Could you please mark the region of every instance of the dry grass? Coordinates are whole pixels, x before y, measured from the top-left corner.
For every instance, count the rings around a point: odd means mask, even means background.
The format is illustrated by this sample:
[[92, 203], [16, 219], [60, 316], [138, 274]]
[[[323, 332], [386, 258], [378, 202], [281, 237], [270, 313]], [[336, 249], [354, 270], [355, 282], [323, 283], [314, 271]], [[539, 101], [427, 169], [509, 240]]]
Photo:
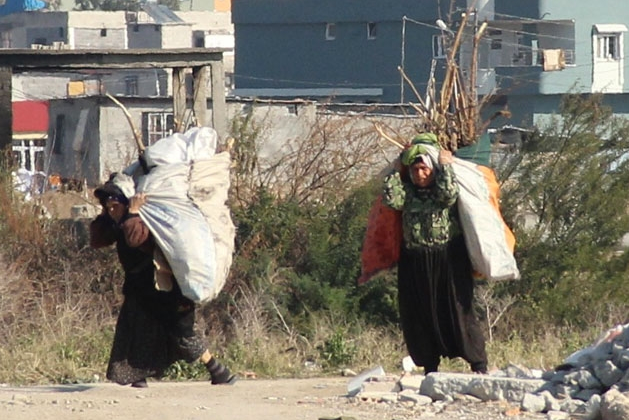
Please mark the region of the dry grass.
[[[0, 234], [4, 239], [0, 245], [0, 382], [13, 384], [60, 383], [98, 380], [103, 378], [109, 352], [116, 315], [121, 298], [120, 290], [122, 275], [113, 249], [101, 251], [89, 249], [85, 244], [84, 232], [79, 225], [40, 220], [32, 206], [25, 205], [14, 195], [5, 178], [0, 178]], [[238, 372], [253, 371], [260, 377], [298, 377], [338, 373], [343, 367], [358, 371], [380, 365], [393, 375], [401, 372], [401, 361], [406, 353], [400, 330], [395, 326], [381, 327], [366, 326], [363, 321], [348, 321], [338, 314], [320, 313], [309, 316], [308, 334], [287, 322], [270, 292], [262, 287], [256, 289], [243, 287], [231, 297], [231, 318], [221, 326], [229, 334], [211, 334], [209, 348]], [[590, 332], [548, 327], [542, 335], [524, 338], [515, 333], [507, 337], [496, 337], [488, 346], [490, 364], [501, 368], [511, 363], [544, 369], [551, 368], [572, 352], [588, 344], [603, 331], [611, 326], [602, 321], [600, 325], [592, 326]], [[442, 370], [465, 371], [469, 369], [460, 359], [442, 362]]]

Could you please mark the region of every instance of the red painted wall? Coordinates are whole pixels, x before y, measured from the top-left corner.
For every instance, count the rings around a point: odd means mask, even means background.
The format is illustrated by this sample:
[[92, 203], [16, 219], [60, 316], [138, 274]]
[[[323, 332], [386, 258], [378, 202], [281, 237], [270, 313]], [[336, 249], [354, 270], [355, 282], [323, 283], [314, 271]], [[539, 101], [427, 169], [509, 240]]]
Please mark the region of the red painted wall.
[[14, 133], [27, 132], [47, 132], [49, 125], [49, 103], [46, 101], [21, 101], [12, 103], [12, 110], [13, 116], [12, 129]]

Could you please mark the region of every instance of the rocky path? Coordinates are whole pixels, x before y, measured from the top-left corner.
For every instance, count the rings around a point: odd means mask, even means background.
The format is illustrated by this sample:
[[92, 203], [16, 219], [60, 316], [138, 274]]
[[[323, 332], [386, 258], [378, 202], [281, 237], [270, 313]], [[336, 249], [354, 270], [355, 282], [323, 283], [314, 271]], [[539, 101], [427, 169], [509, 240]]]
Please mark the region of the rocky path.
[[546, 419], [546, 415], [522, 413], [516, 407], [504, 402], [479, 402], [462, 397], [449, 403], [420, 406], [409, 401], [392, 403], [371, 401], [367, 398], [347, 397], [347, 378], [316, 378], [312, 379], [243, 380], [232, 386], [212, 386], [205, 382], [151, 382], [148, 389], [136, 389], [105, 383], [78, 385], [20, 387], [0, 386], [0, 406], [1, 418], [5, 420], [89, 419], [96, 420], [128, 419], [183, 420], [210, 419], [214, 420], [241, 419], [272, 420], [330, 420], [334, 419], [351, 420], [396, 420], [419, 419], [451, 420], [528, 419]]

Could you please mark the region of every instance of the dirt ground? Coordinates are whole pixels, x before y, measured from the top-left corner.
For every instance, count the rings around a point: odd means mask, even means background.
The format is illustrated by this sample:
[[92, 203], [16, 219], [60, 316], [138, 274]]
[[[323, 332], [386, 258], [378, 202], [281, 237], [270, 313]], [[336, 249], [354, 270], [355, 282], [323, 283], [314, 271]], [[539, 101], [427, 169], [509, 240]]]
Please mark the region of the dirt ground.
[[108, 383], [72, 385], [19, 387], [0, 386], [0, 417], [5, 420], [40, 420], [57, 419], [72, 420], [76, 419], [105, 420], [119, 419], [192, 420], [210, 419], [214, 420], [241, 419], [271, 420], [404, 420], [429, 418], [436, 420], [541, 419], [546, 416], [518, 412], [517, 408], [503, 402], [480, 403], [463, 400], [441, 405], [437, 404], [418, 407], [401, 403], [377, 403], [347, 397], [347, 378], [317, 378], [309, 379], [241, 380], [232, 386], [213, 386], [206, 382], [150, 382], [147, 389], [136, 389]]

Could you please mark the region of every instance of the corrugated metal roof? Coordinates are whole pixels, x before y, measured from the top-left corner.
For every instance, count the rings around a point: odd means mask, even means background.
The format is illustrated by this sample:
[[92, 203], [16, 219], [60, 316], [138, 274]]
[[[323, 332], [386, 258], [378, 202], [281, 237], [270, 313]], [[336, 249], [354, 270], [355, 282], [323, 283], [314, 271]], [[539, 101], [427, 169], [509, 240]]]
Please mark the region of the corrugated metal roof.
[[147, 2], [142, 5], [142, 9], [158, 24], [179, 23], [186, 23], [166, 6], [162, 5], [152, 2]]

